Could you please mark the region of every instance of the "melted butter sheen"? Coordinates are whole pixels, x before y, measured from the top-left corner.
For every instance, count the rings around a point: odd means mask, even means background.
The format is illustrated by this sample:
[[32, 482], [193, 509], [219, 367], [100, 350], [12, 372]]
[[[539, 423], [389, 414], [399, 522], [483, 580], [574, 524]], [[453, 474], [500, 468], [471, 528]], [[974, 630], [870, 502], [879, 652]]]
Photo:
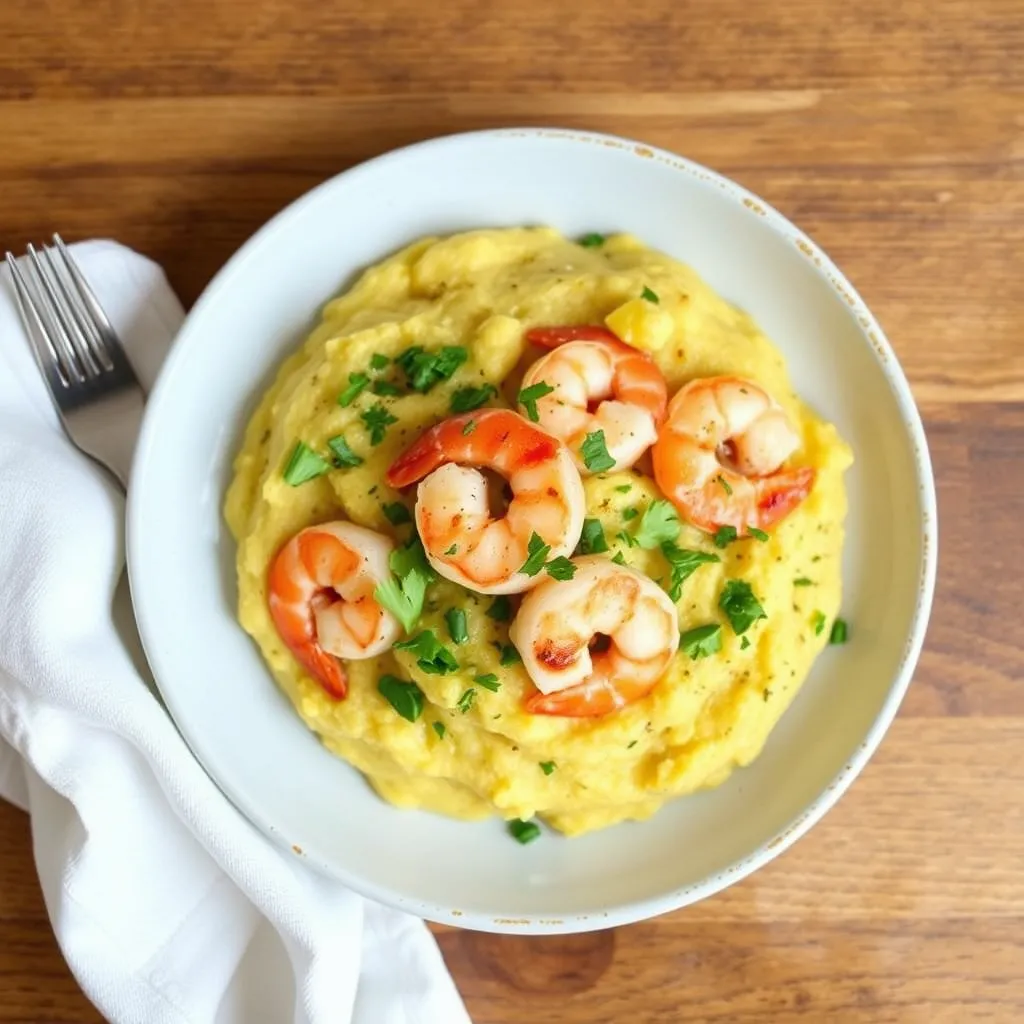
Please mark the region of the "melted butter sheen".
[[[248, 425], [226, 501], [225, 516], [238, 544], [239, 621], [259, 647], [278, 684], [328, 748], [360, 769], [380, 795], [400, 807], [423, 808], [462, 818], [541, 816], [552, 826], [572, 835], [651, 815], [669, 798], [717, 784], [754, 759], [825, 645], [840, 599], [840, 562], [846, 501], [842, 477], [852, 458], [847, 444], [792, 394], [782, 357], [751, 320], [714, 293], [692, 270], [622, 235], [597, 248], [582, 248], [547, 229], [513, 229], [422, 240], [366, 272], [348, 292], [326, 305], [321, 322], [300, 350], [286, 360]], [[723, 624], [722, 651], [694, 662], [681, 650], [651, 696], [601, 720], [573, 720], [526, 715], [520, 708], [531, 687], [520, 665], [501, 667], [498, 648], [507, 642], [507, 625], [485, 614], [492, 602], [445, 582], [432, 586], [422, 625], [448, 641], [443, 612], [456, 605], [465, 608], [470, 641], [453, 648], [461, 669], [446, 676], [424, 674], [407, 651], [349, 665], [350, 695], [335, 703], [303, 671], [279, 641], [267, 611], [265, 577], [269, 560], [289, 535], [314, 522], [343, 517], [405, 540], [409, 526], [392, 526], [382, 507], [403, 497], [382, 483], [387, 465], [421, 430], [447, 415], [454, 389], [491, 383], [511, 406], [530, 357], [523, 344], [524, 327], [601, 321], [641, 293], [646, 285], [658, 294], [656, 343], [648, 347], [674, 389], [691, 377], [727, 373], [751, 377], [776, 396], [798, 423], [804, 444], [795, 461], [819, 470], [813, 494], [775, 530], [769, 542], [740, 541], [719, 552], [721, 563], [702, 566], [686, 582], [678, 605], [682, 630], [717, 621]], [[367, 390], [346, 409], [335, 401], [354, 372], [402, 384], [398, 367], [370, 371], [373, 354], [395, 356], [411, 346], [465, 346], [470, 357], [453, 378], [425, 394], [381, 399]], [[615, 540], [627, 508], [642, 508], [660, 493], [644, 472], [632, 471], [586, 481], [588, 515], [602, 520], [611, 550], [654, 578], [667, 578], [668, 568], [658, 552], [626, 547]], [[326, 454], [326, 440], [340, 434], [365, 461], [291, 488], [280, 474], [297, 439]], [[718, 610], [718, 596], [726, 579], [747, 580], [769, 616], [748, 631], [745, 650]], [[375, 681], [386, 672], [417, 681], [426, 696], [424, 712], [416, 723], [404, 721], [378, 693]], [[359, 414], [380, 401], [397, 420], [374, 448]], [[455, 706], [479, 673], [502, 680], [497, 693], [480, 688], [465, 715]], [[704, 535], [685, 527], [679, 545], [716, 551]], [[828, 624], [815, 635], [814, 614], [820, 610]], [[666, 315], [674, 324], [670, 339], [664, 343]], [[548, 776], [539, 765], [550, 760], [558, 766]], [[793, 587], [793, 580], [805, 577], [814, 585]]]

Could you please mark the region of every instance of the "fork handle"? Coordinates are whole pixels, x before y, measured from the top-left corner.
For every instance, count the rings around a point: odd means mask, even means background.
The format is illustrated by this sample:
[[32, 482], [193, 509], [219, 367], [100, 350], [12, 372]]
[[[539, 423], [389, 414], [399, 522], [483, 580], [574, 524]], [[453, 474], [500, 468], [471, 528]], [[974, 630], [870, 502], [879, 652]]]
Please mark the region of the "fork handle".
[[69, 432], [72, 442], [83, 452], [111, 472], [126, 492], [128, 487], [131, 465], [142, 422], [144, 402], [141, 392], [135, 389], [125, 389], [110, 397], [101, 404], [91, 407], [85, 406], [75, 410], [73, 428]]

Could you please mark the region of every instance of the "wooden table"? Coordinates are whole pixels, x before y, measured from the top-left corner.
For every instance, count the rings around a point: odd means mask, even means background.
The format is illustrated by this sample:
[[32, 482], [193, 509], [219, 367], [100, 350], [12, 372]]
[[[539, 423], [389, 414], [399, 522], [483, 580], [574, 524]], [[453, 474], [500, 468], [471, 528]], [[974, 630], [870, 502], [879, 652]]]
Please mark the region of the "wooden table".
[[[534, 939], [444, 931], [439, 940], [477, 1024], [638, 1021], [1005, 1022], [1024, 1020], [1024, 486], [1024, 11], [1019, 0], [780, 0], [546, 2], [542, 0], [347, 3], [343, 0], [91, 0], [9, 0], [0, 6], [0, 247], [19, 248], [58, 229], [68, 238], [110, 235], [161, 260], [184, 301], [191, 302], [230, 253], [273, 212], [326, 177], [382, 150], [439, 133], [523, 123], [587, 127], [627, 134], [681, 152], [738, 179], [798, 222], [836, 258], [884, 324], [912, 381], [925, 418], [939, 484], [941, 549], [937, 605], [916, 681], [881, 751], [837, 808], [790, 852], [745, 882], [691, 909], [634, 927], [573, 937]], [[27, 821], [5, 805], [0, 808], [0, 1022], [98, 1021], [58, 955], [34, 878]]]

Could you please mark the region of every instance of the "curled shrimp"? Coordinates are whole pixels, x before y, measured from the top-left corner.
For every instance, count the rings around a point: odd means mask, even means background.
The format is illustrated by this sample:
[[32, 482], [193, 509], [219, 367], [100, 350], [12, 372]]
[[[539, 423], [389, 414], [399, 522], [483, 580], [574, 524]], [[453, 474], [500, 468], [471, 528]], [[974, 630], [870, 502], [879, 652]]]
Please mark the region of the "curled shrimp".
[[536, 408], [540, 425], [567, 444], [581, 473], [590, 473], [579, 452], [586, 435], [602, 429], [609, 455], [616, 461], [612, 469], [626, 469], [633, 465], [653, 443], [666, 411], [667, 389], [665, 378], [650, 356], [622, 342], [611, 332], [600, 326], [532, 329], [526, 333], [527, 341], [554, 350], [533, 363], [523, 379], [523, 388], [543, 382], [555, 390], [537, 400]]
[[656, 685], [679, 647], [679, 628], [676, 608], [666, 593], [648, 577], [599, 555], [572, 559], [577, 571], [571, 580], [561, 582], [548, 578], [525, 596], [509, 634], [538, 693], [526, 700], [526, 709], [532, 713], [570, 717], [590, 717], [608, 714], [646, 696]]
[[[564, 445], [514, 412], [503, 409], [488, 409], [449, 418], [424, 432], [389, 468], [386, 482], [398, 489], [420, 481], [415, 508], [415, 521], [429, 562], [443, 577], [481, 593], [506, 594], [526, 591], [540, 580], [519, 571], [528, 556], [529, 541], [535, 532], [550, 548], [549, 559], [570, 554], [579, 540], [585, 511], [583, 484]], [[478, 468], [486, 468], [506, 477], [512, 495], [504, 516], [495, 518], [491, 513], [487, 480]]]
[[334, 521], [302, 529], [283, 545], [271, 564], [268, 577], [268, 606], [279, 636], [302, 666], [336, 699], [345, 699], [348, 679], [339, 658], [354, 660], [374, 657], [389, 649], [400, 633], [400, 623], [373, 597], [377, 584], [391, 577], [389, 557], [394, 545], [386, 536], [348, 522]]
[[783, 519], [807, 497], [815, 480], [814, 468], [782, 469], [783, 464], [799, 446], [799, 437], [785, 412], [764, 389], [744, 378], [721, 376], [693, 380], [680, 389], [669, 404], [668, 417], [652, 450], [654, 479], [687, 521], [711, 533], [723, 526], [733, 526], [741, 537], [753, 528], [763, 530]]

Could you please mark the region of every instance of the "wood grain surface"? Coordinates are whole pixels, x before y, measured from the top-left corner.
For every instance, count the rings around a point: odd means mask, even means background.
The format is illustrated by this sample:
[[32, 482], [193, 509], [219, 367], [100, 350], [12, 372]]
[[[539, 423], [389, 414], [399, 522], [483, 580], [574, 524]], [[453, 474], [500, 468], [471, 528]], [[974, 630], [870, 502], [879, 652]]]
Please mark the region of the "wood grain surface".
[[[233, 250], [271, 214], [325, 177], [398, 144], [473, 127], [553, 124], [614, 131], [678, 151], [734, 177], [798, 222], [839, 262], [888, 331], [923, 409], [939, 485], [941, 551], [936, 609], [916, 680], [881, 751], [833, 812], [790, 851], [755, 876], [697, 907], [628, 928], [563, 938], [516, 938], [439, 929], [439, 941], [477, 1024], [742, 1022], [1016, 1022], [1024, 1020], [1024, 633], [1019, 622], [1024, 592], [1024, 13], [1021, 0], [666, 0], [589, 2], [380, 0], [373, 5], [313, 0], [10, 0], [0, 5], [0, 247], [19, 248], [58, 229], [69, 239], [111, 235], [161, 261], [182, 298], [189, 303]], [[33, 871], [28, 822], [20, 812], [0, 804], [0, 1021], [45, 1024], [99, 1021], [64, 965], [50, 931]]]

